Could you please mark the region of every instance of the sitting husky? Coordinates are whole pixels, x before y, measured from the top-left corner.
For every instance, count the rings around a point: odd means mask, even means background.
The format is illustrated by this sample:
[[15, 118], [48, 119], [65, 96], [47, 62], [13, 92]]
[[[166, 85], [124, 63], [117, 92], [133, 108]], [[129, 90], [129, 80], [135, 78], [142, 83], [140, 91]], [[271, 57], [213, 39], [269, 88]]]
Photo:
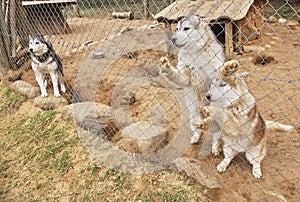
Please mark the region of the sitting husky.
[[31, 54], [32, 68], [34, 72], [35, 76], [40, 88], [42, 97], [47, 97], [48, 95], [46, 88], [47, 86], [47, 82], [45, 79], [46, 74], [50, 74], [53, 85], [54, 97], [60, 97], [59, 87], [58, 86], [58, 82], [60, 85], [60, 89], [65, 94], [66, 90], [64, 83], [64, 78], [61, 59], [55, 52], [51, 43], [46, 41], [42, 35], [38, 35], [36, 36], [29, 36], [29, 46], [28, 50]]
[[[191, 15], [183, 18], [179, 21], [175, 32], [170, 41], [179, 49], [178, 54], [178, 62], [176, 68], [172, 67], [166, 57], [161, 58], [162, 65], [160, 71], [166, 78], [182, 87], [191, 87], [196, 95], [196, 100], [190, 94], [186, 96], [186, 106], [191, 115], [191, 125], [193, 125], [194, 119], [199, 117], [198, 106], [203, 107], [205, 102], [205, 93], [207, 92], [211, 79], [216, 78], [220, 78], [219, 75], [218, 70], [223, 64], [225, 60], [223, 47], [217, 40], [209, 25], [209, 19], [200, 17], [195, 15]], [[191, 139], [191, 143], [196, 143], [201, 136], [195, 131], [194, 125], [190, 128], [195, 132]], [[220, 132], [213, 129], [212, 132]]]
[[269, 121], [265, 123], [257, 109], [255, 98], [250, 92], [244, 80], [247, 73], [238, 74], [234, 72], [238, 69], [239, 65], [236, 60], [232, 60], [225, 63], [220, 72], [223, 80], [213, 79], [209, 90], [206, 94], [206, 98], [212, 103], [210, 105], [203, 108], [202, 113], [205, 118], [204, 119], [200, 119], [194, 123], [196, 127], [203, 131], [207, 131], [212, 120], [216, 121], [222, 131], [221, 135], [213, 137], [213, 144], [212, 149], [213, 153], [218, 154], [220, 147], [219, 139], [223, 140], [223, 152], [225, 157], [221, 163], [217, 167], [218, 172], [224, 172], [232, 159], [240, 152], [245, 152], [248, 160], [253, 166], [252, 173], [256, 179], [262, 177], [261, 166], [261, 162], [265, 156], [267, 151], [266, 145], [265, 128], [277, 129], [285, 131], [291, 130], [293, 127]]

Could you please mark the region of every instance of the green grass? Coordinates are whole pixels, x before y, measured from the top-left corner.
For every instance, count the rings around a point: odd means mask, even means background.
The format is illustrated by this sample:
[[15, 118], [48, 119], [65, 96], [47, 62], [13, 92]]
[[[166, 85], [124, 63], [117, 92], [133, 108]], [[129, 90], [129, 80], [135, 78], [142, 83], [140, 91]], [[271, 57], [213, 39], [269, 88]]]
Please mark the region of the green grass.
[[[27, 99], [13, 90], [1, 85], [0, 98], [0, 110], [3, 111], [0, 124], [0, 201], [127, 201], [187, 201], [210, 198], [210, 196], [204, 188], [200, 185], [182, 175], [166, 171], [159, 171], [146, 175], [136, 176], [129, 173], [123, 173], [113, 169], [110, 169], [92, 160], [80, 141], [72, 118], [65, 114], [60, 114], [54, 111], [29, 111], [30, 105], [26, 105], [27, 109], [18, 107]], [[20, 110], [29, 110], [24, 115], [20, 115]]]
[[8, 87], [6, 87], [0, 84], [0, 101], [1, 99], [0, 106], [0, 118], [10, 113], [11, 113], [20, 107], [21, 104], [27, 100], [26, 96], [23, 95], [19, 93]]
[[300, 5], [293, 5], [285, 4], [287, 5], [277, 6], [267, 6], [265, 10], [265, 17], [268, 18], [271, 16], [274, 16], [279, 19], [279, 18], [283, 18], [289, 20], [295, 20], [300, 21]]

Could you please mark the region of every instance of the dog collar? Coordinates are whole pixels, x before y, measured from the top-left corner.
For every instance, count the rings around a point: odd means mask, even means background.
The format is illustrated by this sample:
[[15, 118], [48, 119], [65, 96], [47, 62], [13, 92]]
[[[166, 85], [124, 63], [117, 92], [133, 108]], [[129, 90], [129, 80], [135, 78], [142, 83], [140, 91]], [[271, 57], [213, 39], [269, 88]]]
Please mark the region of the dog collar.
[[[47, 52], [41, 55], [36, 55], [33, 53], [34, 58], [39, 62], [34, 61], [36, 60], [32, 60], [33, 62], [37, 64], [41, 63], [45, 63], [49, 58], [51, 56], [51, 52], [49, 49]], [[47, 64], [51, 64], [49, 63], [53, 62], [54, 58], [52, 56], [52, 60], [47, 63]]]

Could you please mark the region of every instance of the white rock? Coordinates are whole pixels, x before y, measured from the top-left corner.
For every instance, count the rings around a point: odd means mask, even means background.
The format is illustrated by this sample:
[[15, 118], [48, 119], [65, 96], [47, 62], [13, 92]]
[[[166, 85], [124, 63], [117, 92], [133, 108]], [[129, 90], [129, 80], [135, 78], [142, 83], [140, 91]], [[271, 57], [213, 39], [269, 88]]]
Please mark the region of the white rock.
[[35, 106], [45, 110], [50, 110], [64, 106], [68, 104], [67, 100], [65, 98], [61, 97], [55, 97], [53, 96], [45, 97], [37, 96], [33, 101]]
[[40, 90], [39, 87], [36, 87], [29, 83], [25, 81], [19, 80], [17, 81], [15, 81], [11, 86], [13, 89], [26, 96], [31, 99], [31, 98], [35, 98], [36, 97], [40, 94]]
[[288, 21], [285, 19], [281, 18], [277, 21], [280, 23], [286, 23]]
[[287, 23], [287, 25], [293, 27], [299, 25], [299, 22], [296, 20], [288, 20]]
[[122, 28], [118, 34], [120, 34], [133, 30], [133, 28], [128, 26], [126, 26]]
[[113, 111], [111, 107], [107, 105], [99, 103], [91, 102], [82, 102], [78, 103], [74, 103], [62, 108], [58, 109], [59, 112], [68, 113], [73, 115], [74, 120], [77, 125], [87, 130], [98, 131], [100, 131], [106, 128], [111, 121], [113, 121]]
[[95, 59], [100, 59], [105, 57], [105, 56], [104, 52], [100, 51], [96, 51], [92, 54], [92, 58]]
[[[128, 143], [133, 142], [131, 143], [135, 142], [138, 146], [139, 151], [142, 153], [150, 153], [155, 151], [160, 148], [165, 141], [166, 141], [168, 131], [163, 126], [159, 125], [154, 125], [153, 123], [146, 121], [141, 121], [132, 124], [124, 128], [121, 134], [121, 137], [127, 140]], [[130, 144], [124, 145], [123, 143], [123, 147], [129, 147], [132, 145]], [[130, 148], [122, 148], [129, 151], [132, 149]]]
[[267, 21], [270, 23], [275, 23], [279, 20], [274, 16], [270, 16]]
[[275, 36], [272, 36], [271, 39], [280, 41], [280, 38]]
[[249, 45], [245, 45], [244, 44], [243, 49], [245, 53], [254, 52], [261, 52], [265, 50], [265, 48], [260, 46]]
[[271, 49], [272, 48], [271, 45], [267, 44], [268, 45], [265, 45], [266, 50], [267, 49]]

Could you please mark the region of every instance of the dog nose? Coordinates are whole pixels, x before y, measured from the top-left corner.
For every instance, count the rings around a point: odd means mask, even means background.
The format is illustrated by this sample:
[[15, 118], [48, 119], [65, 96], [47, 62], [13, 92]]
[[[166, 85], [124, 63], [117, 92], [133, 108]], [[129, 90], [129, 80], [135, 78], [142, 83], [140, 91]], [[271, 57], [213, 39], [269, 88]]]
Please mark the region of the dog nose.
[[206, 99], [210, 101], [211, 99], [211, 95], [208, 93], [205, 95]]
[[29, 48], [29, 52], [31, 52], [32, 54], [33, 50], [32, 48], [31, 48]]
[[172, 37], [171, 40], [172, 43], [175, 44], [176, 44], [177, 38]]

